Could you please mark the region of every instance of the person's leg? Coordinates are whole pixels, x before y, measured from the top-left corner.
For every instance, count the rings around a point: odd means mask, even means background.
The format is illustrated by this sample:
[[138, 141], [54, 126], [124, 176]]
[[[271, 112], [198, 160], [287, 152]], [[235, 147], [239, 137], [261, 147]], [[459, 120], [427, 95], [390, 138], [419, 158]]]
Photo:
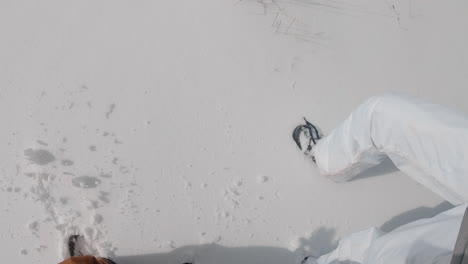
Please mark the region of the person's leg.
[[87, 255], [85, 256], [79, 256], [71, 257], [64, 261], [58, 264], [106, 264], [108, 263], [103, 263], [98, 261], [94, 256]]
[[58, 264], [116, 264], [116, 263], [109, 259], [105, 258], [96, 257], [88, 255], [84, 256], [79, 256], [71, 257], [60, 263]]
[[322, 264], [345, 263], [353, 264], [356, 263], [358, 264], [363, 262], [366, 256], [367, 251], [376, 240], [380, 238], [384, 234], [378, 229], [373, 227], [359, 232], [356, 232], [345, 237], [340, 240], [336, 249], [329, 253], [321, 256], [317, 258], [311, 256], [306, 258], [302, 262], [302, 264]]
[[431, 218], [421, 219], [404, 225], [386, 234], [376, 228], [372, 228], [351, 234], [341, 239], [336, 249], [329, 253], [321, 256], [317, 258], [311, 257], [306, 258], [302, 264], [335, 264], [339, 263], [374, 264], [401, 263], [421, 264], [432, 263], [449, 263], [456, 240], [458, 231], [460, 227], [465, 209], [465, 205], [461, 205], [441, 213]]
[[468, 201], [468, 119], [459, 113], [444, 107], [404, 95], [394, 94], [387, 94], [371, 98], [355, 110], [349, 117], [327, 136], [318, 141], [312, 150], [320, 173], [336, 181], [345, 181], [354, 177], [363, 171], [378, 164], [387, 156], [393, 161], [398, 168], [423, 185], [453, 204], [457, 205]]

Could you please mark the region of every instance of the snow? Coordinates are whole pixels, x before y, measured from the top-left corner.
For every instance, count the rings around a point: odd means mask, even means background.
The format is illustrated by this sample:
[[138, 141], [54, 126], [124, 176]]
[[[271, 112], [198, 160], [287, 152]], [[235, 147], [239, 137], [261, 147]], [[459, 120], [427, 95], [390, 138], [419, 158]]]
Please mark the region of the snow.
[[2, 120], [0, 158], [0, 240], [3, 260], [12, 263], [57, 263], [67, 256], [65, 245], [69, 235], [79, 233], [86, 238], [88, 253], [114, 257], [118, 263], [265, 263], [299, 263], [306, 254], [319, 255], [331, 250], [341, 236], [372, 226], [393, 226], [420, 217], [433, 215], [446, 208], [439, 198], [398, 172], [389, 162], [348, 183], [336, 184], [319, 176], [313, 163], [300, 153], [291, 137], [292, 130], [304, 117], [318, 124], [325, 135], [367, 97], [391, 90], [409, 93], [468, 112], [466, 101], [468, 38], [466, 34], [468, 4], [462, 1], [407, 0], [305, 1], [208, 0], [204, 1], [82, 1], [70, 3], [56, 0], [41, 2], [4, 0], [0, 4], [0, 112]]

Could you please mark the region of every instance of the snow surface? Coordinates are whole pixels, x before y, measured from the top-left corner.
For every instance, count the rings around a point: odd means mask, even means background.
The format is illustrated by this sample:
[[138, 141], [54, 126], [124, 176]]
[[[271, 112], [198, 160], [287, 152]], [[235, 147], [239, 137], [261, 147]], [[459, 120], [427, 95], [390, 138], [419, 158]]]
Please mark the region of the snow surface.
[[85, 236], [91, 253], [114, 257], [120, 263], [181, 263], [188, 260], [197, 263], [297, 263], [307, 254], [317, 255], [332, 250], [340, 236], [372, 226], [382, 227], [385, 231], [420, 217], [428, 217], [450, 207], [439, 198], [399, 173], [389, 161], [346, 184], [336, 184], [320, 177], [311, 161], [303, 157], [291, 139], [291, 131], [305, 117], [319, 124], [325, 134], [345, 118], [352, 109], [369, 96], [391, 90], [409, 93], [468, 112], [467, 97], [468, 71], [468, 3], [464, 1], [407, 0], [355, 1], [316, 0], [92, 1], [24, 1], [2, 0], [0, 5], [0, 115], [2, 120], [0, 158], [0, 250], [3, 261], [10, 263], [56, 263], [66, 256], [64, 239], [77, 232]]

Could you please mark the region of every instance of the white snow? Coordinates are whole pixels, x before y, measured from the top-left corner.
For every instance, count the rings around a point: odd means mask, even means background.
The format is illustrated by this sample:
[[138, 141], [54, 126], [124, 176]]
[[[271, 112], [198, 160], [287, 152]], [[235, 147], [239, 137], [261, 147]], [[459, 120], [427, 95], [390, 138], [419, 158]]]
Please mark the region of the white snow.
[[267, 263], [272, 264], [299, 263], [305, 255], [325, 253], [335, 247], [338, 237], [372, 226], [392, 228], [415, 217], [430, 216], [448, 207], [439, 198], [398, 172], [388, 163], [349, 183], [336, 184], [318, 175], [313, 163], [302, 155], [291, 138], [292, 129], [305, 117], [319, 125], [325, 134], [347, 116], [352, 109], [368, 97], [389, 90], [406, 92], [467, 112], [468, 58], [468, 3], [464, 1], [406, 0], [306, 1], [217, 0], [195, 1], [85, 1], [69, 2], [54, 0], [42, 2], [5, 0], [0, 2], [0, 114], [2, 119], [0, 158], [0, 243], [3, 260], [9, 263], [57, 263], [67, 256], [66, 241], [71, 234], [83, 234], [88, 253], [114, 257], [119, 264], [164, 263], [178, 264], [189, 261], [202, 264]]

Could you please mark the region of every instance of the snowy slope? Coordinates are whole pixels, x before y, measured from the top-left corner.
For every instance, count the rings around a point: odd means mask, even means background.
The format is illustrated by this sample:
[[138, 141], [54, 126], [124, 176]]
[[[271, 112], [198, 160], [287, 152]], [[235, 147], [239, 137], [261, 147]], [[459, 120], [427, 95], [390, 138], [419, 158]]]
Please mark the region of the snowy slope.
[[24, 1], [2, 0], [0, 5], [0, 116], [2, 120], [0, 158], [0, 250], [2, 259], [10, 263], [57, 263], [63, 259], [63, 240], [69, 233], [83, 233], [94, 247], [91, 251], [103, 255], [116, 256], [120, 263], [180, 263], [184, 261], [199, 263], [297, 263], [304, 255], [324, 253], [333, 248], [337, 238], [372, 225], [389, 229], [420, 216], [429, 216], [448, 207], [437, 197], [398, 172], [388, 163], [349, 183], [335, 184], [319, 176], [313, 164], [300, 154], [290, 137], [292, 129], [306, 116], [328, 132], [365, 98], [389, 90], [406, 92], [467, 112], [468, 4], [463, 1], [384, 0], [380, 1], [271, 0], [139, 1]]

